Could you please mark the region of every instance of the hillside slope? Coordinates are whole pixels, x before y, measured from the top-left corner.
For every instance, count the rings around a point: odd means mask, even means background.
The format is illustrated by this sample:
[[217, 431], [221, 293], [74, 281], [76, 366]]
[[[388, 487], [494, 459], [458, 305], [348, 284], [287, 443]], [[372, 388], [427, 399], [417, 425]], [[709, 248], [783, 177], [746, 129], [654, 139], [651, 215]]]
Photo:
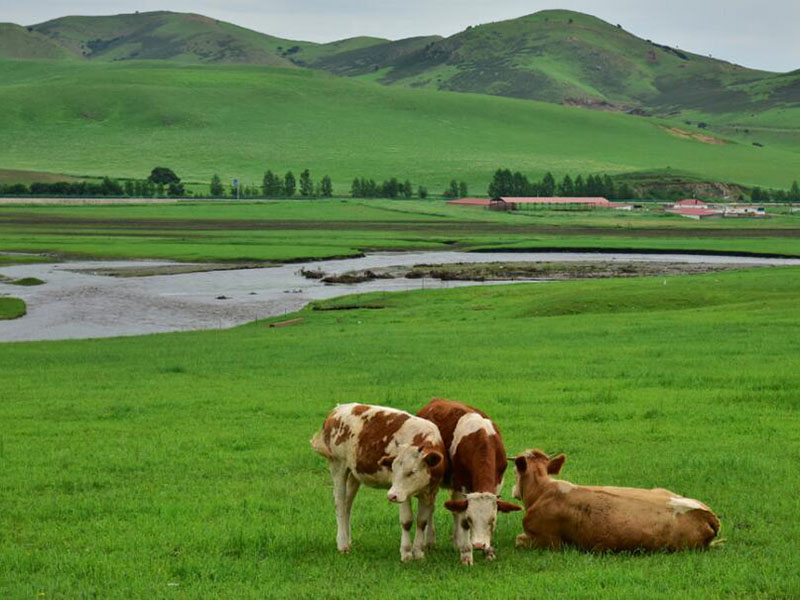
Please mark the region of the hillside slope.
[[783, 76], [747, 68], [641, 39], [619, 27], [585, 14], [563, 10], [547, 10], [516, 19], [476, 26], [447, 38], [430, 42], [412, 52], [399, 52], [393, 55], [384, 48], [369, 57], [369, 49], [339, 55], [334, 63], [322, 60], [311, 65], [339, 74], [364, 75], [378, 70], [381, 83], [498, 95], [605, 109], [666, 112], [691, 109], [714, 113], [766, 108], [777, 103], [793, 105], [800, 104], [796, 77], [787, 83]]
[[0, 61], [0, 129], [5, 137], [0, 149], [0, 168], [121, 177], [144, 177], [156, 165], [170, 166], [186, 179], [207, 183], [213, 173], [256, 185], [267, 168], [282, 172], [310, 168], [316, 177], [328, 173], [341, 193], [356, 176], [408, 178], [439, 192], [451, 178], [466, 180], [474, 193], [483, 193], [494, 170], [502, 165], [538, 177], [550, 169], [558, 178], [566, 174], [670, 169], [720, 181], [786, 188], [797, 176], [797, 154], [771, 147], [758, 148], [732, 140], [676, 134], [679, 125], [672, 121], [497, 97], [389, 87], [302, 69], [222, 65], [189, 65], [158, 61], [26, 61]]

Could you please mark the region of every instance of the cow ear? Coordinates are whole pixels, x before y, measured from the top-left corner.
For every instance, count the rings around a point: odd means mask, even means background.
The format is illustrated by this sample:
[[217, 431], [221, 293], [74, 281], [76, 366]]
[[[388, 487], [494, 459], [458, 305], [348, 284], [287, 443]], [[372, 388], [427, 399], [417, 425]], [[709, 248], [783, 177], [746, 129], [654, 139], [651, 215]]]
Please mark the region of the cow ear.
[[522, 510], [521, 506], [502, 500], [497, 500], [497, 508], [500, 512], [504, 512], [504, 513]]
[[547, 466], [547, 470], [548, 474], [555, 475], [559, 474], [561, 470], [566, 459], [566, 457], [563, 453], [550, 460]]
[[441, 453], [437, 451], [431, 451], [424, 456], [424, 460], [426, 464], [430, 467], [434, 467], [438, 465], [444, 459]]
[[527, 460], [525, 456], [519, 456], [514, 459], [514, 462], [517, 470], [521, 473], [525, 472], [527, 468]]
[[394, 459], [394, 457], [388, 456], [384, 456], [378, 462], [379, 466], [380, 466], [391, 470]]
[[445, 508], [453, 512], [464, 512], [467, 508], [468, 504], [468, 500], [462, 499], [456, 500], [449, 500], [444, 503]]

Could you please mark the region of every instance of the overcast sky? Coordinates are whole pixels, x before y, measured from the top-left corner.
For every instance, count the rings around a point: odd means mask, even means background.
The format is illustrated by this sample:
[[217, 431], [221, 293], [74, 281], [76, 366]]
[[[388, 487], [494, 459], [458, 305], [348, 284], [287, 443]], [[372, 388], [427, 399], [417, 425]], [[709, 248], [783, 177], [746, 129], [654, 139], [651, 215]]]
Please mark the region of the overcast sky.
[[800, 69], [800, 0], [548, 0], [463, 0], [142, 0], [0, 0], [0, 21], [29, 25], [65, 15], [104, 15], [138, 11], [165, 10], [199, 13], [284, 38], [325, 42], [360, 35], [370, 35], [392, 39], [429, 34], [451, 35], [471, 25], [512, 18], [549, 8], [564, 8], [586, 12], [623, 27], [640, 37], [751, 67], [777, 71]]

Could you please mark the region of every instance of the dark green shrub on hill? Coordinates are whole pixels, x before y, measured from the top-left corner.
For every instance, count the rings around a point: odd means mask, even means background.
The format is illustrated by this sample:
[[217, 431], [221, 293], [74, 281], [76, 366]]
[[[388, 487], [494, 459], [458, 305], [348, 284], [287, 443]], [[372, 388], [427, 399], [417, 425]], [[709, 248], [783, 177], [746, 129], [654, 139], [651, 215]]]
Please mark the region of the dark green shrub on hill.
[[179, 183], [180, 179], [171, 169], [164, 167], [156, 167], [151, 172], [148, 178], [149, 181], [156, 184], [167, 185], [173, 183]]

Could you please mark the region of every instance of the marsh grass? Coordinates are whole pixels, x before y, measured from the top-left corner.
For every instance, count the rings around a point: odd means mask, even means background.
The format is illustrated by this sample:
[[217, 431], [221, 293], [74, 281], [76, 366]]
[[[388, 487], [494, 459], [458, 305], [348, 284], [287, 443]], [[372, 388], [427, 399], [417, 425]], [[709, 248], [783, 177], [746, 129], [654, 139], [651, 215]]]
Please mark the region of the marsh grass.
[[[229, 330], [97, 340], [0, 344], [0, 461], [3, 477], [0, 487], [0, 593], [3, 597], [204, 598], [500, 597], [505, 598], [793, 598], [800, 592], [796, 563], [800, 430], [797, 425], [800, 379], [800, 277], [797, 269], [765, 269], [668, 279], [608, 280], [465, 288], [350, 298], [351, 311], [303, 310], [303, 327], [271, 329], [263, 321]], [[335, 403], [361, 401], [417, 410], [433, 395], [463, 399], [486, 410], [501, 427], [509, 453], [536, 446], [568, 453], [564, 477], [579, 483], [666, 487], [706, 502], [719, 513], [726, 545], [704, 553], [600, 556], [571, 551], [557, 553], [515, 550], [512, 542], [521, 529], [519, 513], [499, 517], [497, 561], [463, 568], [450, 544], [451, 519], [440, 503], [435, 516], [440, 542], [423, 563], [400, 564], [398, 513], [381, 491], [362, 489], [354, 507], [354, 552], [340, 557], [335, 548], [335, 522], [329, 476], [324, 462], [310, 450], [308, 440]], [[384, 304], [383, 310], [358, 309], [358, 304]], [[510, 498], [510, 476], [503, 491]]]

